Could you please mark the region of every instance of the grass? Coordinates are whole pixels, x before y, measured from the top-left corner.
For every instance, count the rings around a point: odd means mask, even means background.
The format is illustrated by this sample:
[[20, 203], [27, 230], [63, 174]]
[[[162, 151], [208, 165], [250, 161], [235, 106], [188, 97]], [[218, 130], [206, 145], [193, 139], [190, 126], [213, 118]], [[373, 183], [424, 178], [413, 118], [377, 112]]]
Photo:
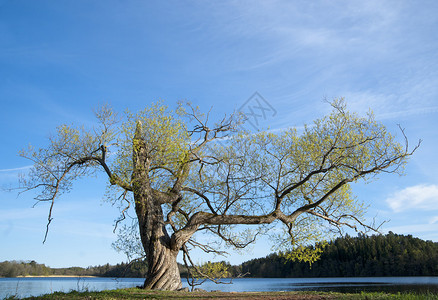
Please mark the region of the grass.
[[[117, 299], [172, 299], [176, 300], [185, 299], [210, 299], [223, 300], [246, 299], [283, 300], [290, 299], [295, 300], [304, 299], [308, 300], [331, 299], [351, 299], [355, 300], [390, 299], [417, 300], [421, 300], [438, 299], [438, 294], [427, 293], [425, 294], [401, 293], [396, 294], [378, 293], [369, 293], [363, 292], [359, 294], [349, 294], [325, 292], [181, 292], [159, 291], [143, 290], [135, 288], [130, 288], [126, 289], [110, 290], [96, 292], [85, 291], [81, 292], [74, 291], [67, 293], [57, 292], [36, 297], [30, 297], [24, 299], [63, 299], [67, 300], [76, 299], [100, 299], [104, 300]], [[17, 299], [14, 296], [6, 299]]]

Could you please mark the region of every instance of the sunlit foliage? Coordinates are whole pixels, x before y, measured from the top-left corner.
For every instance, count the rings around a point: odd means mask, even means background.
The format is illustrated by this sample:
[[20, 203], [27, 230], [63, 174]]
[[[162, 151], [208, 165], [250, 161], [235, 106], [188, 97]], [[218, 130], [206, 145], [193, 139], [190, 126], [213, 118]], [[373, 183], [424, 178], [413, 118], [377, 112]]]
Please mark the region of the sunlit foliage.
[[[52, 209], [56, 199], [62, 194], [69, 191], [74, 180], [103, 171], [108, 177], [107, 199], [121, 209], [121, 217], [116, 222], [116, 226], [127, 218], [129, 211], [135, 210], [134, 226], [138, 226], [138, 233], [130, 227], [120, 227], [122, 239], [113, 245], [130, 256], [142, 248], [154, 273], [163, 276], [160, 269], [165, 265], [178, 281], [176, 255], [181, 249], [189, 258], [189, 250], [196, 247], [209, 253], [224, 254], [221, 246], [243, 249], [254, 242], [259, 235], [270, 235], [278, 251], [292, 251], [288, 258], [313, 262], [321, 255], [321, 247], [310, 250], [304, 246], [321, 241], [347, 228], [361, 232], [377, 230], [378, 226], [366, 224], [364, 219], [365, 205], [352, 194], [351, 184], [359, 180], [369, 181], [382, 172], [402, 174], [408, 158], [417, 148], [410, 149], [402, 129], [402, 144], [370, 113], [364, 117], [348, 112], [342, 99], [331, 102], [332, 113], [299, 130], [291, 128], [276, 131], [251, 133], [240, 130], [242, 115], [232, 113], [211, 126], [210, 115], [204, 115], [189, 104], [180, 104], [173, 111], [159, 101], [139, 112], [127, 112], [121, 117], [106, 106], [95, 113], [99, 123], [93, 128], [76, 128], [65, 125], [60, 126], [45, 148], [37, 149], [30, 147], [19, 154], [33, 161], [34, 167], [21, 183], [24, 190], [38, 189], [37, 201], [51, 201], [48, 224], [52, 221]], [[215, 238], [206, 243], [196, 239], [195, 232], [208, 232]], [[157, 277], [153, 283], [176, 289], [180, 284], [167, 285]], [[220, 273], [220, 265], [207, 266], [206, 272]], [[173, 264], [163, 264], [160, 257], [176, 260]]]

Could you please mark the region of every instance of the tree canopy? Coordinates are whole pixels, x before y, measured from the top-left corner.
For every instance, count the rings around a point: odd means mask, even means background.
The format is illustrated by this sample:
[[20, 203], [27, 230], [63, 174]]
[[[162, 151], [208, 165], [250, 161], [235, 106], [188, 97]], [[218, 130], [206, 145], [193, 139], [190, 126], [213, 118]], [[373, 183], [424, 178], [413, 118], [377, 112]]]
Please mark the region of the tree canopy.
[[[149, 265], [145, 288], [179, 289], [181, 285], [176, 259], [178, 252], [183, 250], [185, 261], [190, 261], [189, 250], [194, 247], [210, 252], [222, 253], [216, 244], [203, 244], [196, 240], [195, 232], [209, 232], [228, 247], [243, 248], [255, 241], [258, 234], [270, 234], [281, 250], [295, 249], [291, 258], [312, 261], [316, 259], [319, 252], [305, 250], [304, 245], [322, 240], [327, 233], [347, 227], [358, 231], [376, 229], [364, 222], [364, 204], [352, 194], [350, 184], [359, 180], [369, 180], [381, 173], [402, 173], [408, 157], [418, 148], [409, 149], [407, 139], [402, 129], [402, 142], [398, 141], [371, 113], [364, 117], [348, 112], [343, 99], [331, 102], [333, 112], [301, 130], [290, 128], [282, 130], [250, 133], [239, 128], [245, 118], [235, 113], [211, 125], [210, 114], [204, 115], [190, 105], [181, 104], [173, 111], [161, 103], [156, 103], [137, 113], [126, 113], [122, 118], [106, 105], [95, 114], [100, 124], [94, 128], [75, 127], [62, 125], [50, 139], [47, 147], [39, 149], [30, 148], [21, 152], [22, 156], [32, 160], [35, 165], [21, 183], [24, 190], [37, 189], [39, 193], [35, 200], [51, 202], [48, 225], [52, 219], [52, 208], [57, 198], [70, 190], [74, 180], [103, 171], [108, 177], [108, 196], [111, 201], [124, 203], [121, 220], [130, 205], [135, 208], [139, 233], [137, 237], [146, 255]], [[118, 246], [133, 247], [131, 242], [120, 242]]]

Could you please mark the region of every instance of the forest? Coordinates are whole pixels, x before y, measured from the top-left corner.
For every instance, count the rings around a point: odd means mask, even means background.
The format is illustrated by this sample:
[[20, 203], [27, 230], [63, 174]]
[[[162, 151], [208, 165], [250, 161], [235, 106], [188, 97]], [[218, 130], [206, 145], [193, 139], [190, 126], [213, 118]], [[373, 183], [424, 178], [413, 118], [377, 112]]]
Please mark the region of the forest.
[[[227, 262], [220, 262], [225, 277], [236, 277], [243, 274], [247, 277], [270, 277], [274, 278], [289, 277], [337, 277], [390, 276], [438, 276], [438, 243], [430, 241], [425, 241], [410, 235], [399, 235], [391, 232], [386, 235], [374, 235], [370, 236], [360, 235], [356, 237], [347, 236], [338, 238], [326, 244], [320, 259], [312, 264], [288, 260], [286, 253], [274, 253], [262, 258], [254, 259], [235, 266], [231, 265]], [[146, 261], [136, 261], [130, 264], [122, 263], [115, 265], [91, 266], [87, 268], [74, 267], [66, 268], [49, 268], [43, 264], [39, 264], [34, 261], [5, 261], [0, 263], [0, 277], [35, 276], [88, 276], [111, 277], [144, 277], [147, 270]], [[187, 271], [184, 265], [179, 265], [182, 277], [186, 277]], [[213, 264], [209, 262], [205, 264]]]
[[36, 276], [86, 276], [109, 277], [143, 277], [147, 270], [146, 262], [141, 261], [137, 261], [130, 264], [126, 263], [122, 263], [115, 265], [106, 264], [101, 266], [90, 266], [86, 268], [79, 267], [59, 268], [52, 268], [48, 267], [43, 264], [39, 264], [34, 261], [5, 261], [0, 263], [0, 277]]
[[397, 276], [438, 276], [438, 242], [426, 241], [407, 235], [398, 235], [391, 232], [386, 235], [375, 235], [369, 236], [361, 235], [354, 237], [347, 236], [335, 239], [326, 245], [320, 259], [312, 264], [287, 260], [286, 255], [281, 253], [271, 254], [264, 258], [255, 259], [245, 262], [241, 266], [243, 272], [248, 272], [250, 277], [332, 277]]

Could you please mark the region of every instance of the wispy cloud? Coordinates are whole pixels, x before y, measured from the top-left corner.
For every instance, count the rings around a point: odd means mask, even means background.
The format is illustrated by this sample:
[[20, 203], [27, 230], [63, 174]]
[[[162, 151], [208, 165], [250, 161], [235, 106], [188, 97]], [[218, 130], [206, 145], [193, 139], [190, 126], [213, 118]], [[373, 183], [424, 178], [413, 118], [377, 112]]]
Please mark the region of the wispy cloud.
[[[347, 52], [352, 53], [359, 51], [363, 54], [374, 55], [386, 55], [396, 46], [394, 42], [394, 31], [400, 31], [400, 13], [404, 7], [395, 3], [384, 3], [377, 1], [356, 2], [352, 5], [349, 1], [333, 3], [320, 2], [316, 4], [312, 2], [303, 2], [299, 5], [295, 2], [274, 1], [268, 2], [260, 2], [249, 6], [245, 1], [234, 2], [234, 10], [239, 17], [233, 18], [229, 17], [229, 22], [221, 27], [228, 35], [254, 39], [258, 38], [270, 42], [270, 51], [265, 51], [266, 55], [259, 56], [261, 60], [259, 66], [278, 63], [286, 60], [295, 59], [298, 51], [304, 54], [310, 50], [318, 51], [322, 55], [343, 53]], [[327, 11], [335, 12], [336, 18], [332, 17]]]
[[27, 166], [14, 168], [2, 169], [0, 169], [0, 185], [4, 188], [6, 188], [6, 185], [17, 185], [18, 183], [19, 176], [24, 173], [28, 172], [28, 170], [33, 166], [31, 165]]
[[21, 167], [5, 169], [0, 169], [0, 172], [17, 172], [26, 170], [30, 169], [33, 165], [30, 165]]
[[106, 238], [112, 240], [116, 239], [116, 234], [113, 233], [113, 228], [112, 224], [105, 224], [98, 222], [89, 221], [65, 220], [59, 220], [58, 224], [50, 229], [55, 236], [55, 234], [66, 235], [71, 235], [87, 237]]
[[396, 192], [388, 198], [387, 197], [386, 202], [389, 206], [394, 212], [402, 212], [408, 210], [438, 210], [438, 185], [429, 185], [423, 184], [421, 185], [412, 186]]
[[[415, 16], [411, 16], [412, 5], [403, 1], [389, 1], [385, 2], [372, 0], [363, 2], [339, 1], [334, 3], [321, 1], [311, 2], [256, 1], [248, 5], [247, 1], [232, 2], [231, 6], [222, 4], [207, 5], [208, 11], [214, 11], [215, 20], [224, 20], [220, 23], [208, 22], [218, 34], [214, 36], [227, 45], [231, 39], [238, 45], [242, 40], [250, 42], [254, 47], [254, 51], [246, 52], [236, 60], [236, 54], [227, 47], [221, 52], [228, 69], [255, 72], [259, 71], [270, 72], [272, 67], [287, 80], [291, 79], [291, 85], [296, 85], [296, 94], [290, 95], [290, 91], [279, 93], [273, 101], [288, 94], [284, 105], [292, 100], [313, 97], [315, 92], [332, 97], [345, 96], [353, 111], [366, 112], [371, 108], [379, 120], [398, 119], [421, 114], [436, 114], [438, 110], [436, 103], [436, 95], [438, 91], [435, 53], [437, 45], [426, 32], [432, 28], [435, 17], [431, 16], [430, 9], [421, 9]], [[279, 91], [278, 78], [271, 82], [265, 81], [264, 88], [271, 86], [274, 91]], [[294, 105], [293, 113], [296, 118], [299, 109]], [[315, 111], [313, 104], [308, 110]], [[287, 66], [289, 70], [282, 70]]]
[[431, 232], [437, 232], [438, 230], [438, 224], [418, 224], [414, 225], [409, 225], [395, 226], [386, 228], [387, 231], [391, 231], [396, 233], [400, 233], [411, 234], [417, 236], [418, 236], [422, 233]]
[[[63, 204], [56, 212], [54, 221], [51, 225], [49, 234], [67, 234], [79, 236], [106, 237], [105, 238], [115, 239], [112, 222], [104, 223], [96, 221], [79, 220], [75, 220], [67, 218], [68, 208], [70, 211], [70, 215], [73, 207], [79, 207], [79, 205], [73, 204]], [[0, 230], [10, 227], [15, 229], [20, 228], [27, 231], [35, 231], [43, 233], [46, 228], [45, 226], [47, 221], [48, 209], [45, 207], [37, 207], [33, 208], [9, 209], [1, 209], [0, 214], [2, 218], [0, 222]]]
[[22, 220], [39, 219], [46, 219], [47, 217], [48, 212], [46, 209], [36, 208], [29, 208], [25, 209], [1, 209], [0, 212], [1, 217], [2, 215], [1, 221], [18, 221]]
[[412, 101], [413, 97], [411, 98], [407, 96], [410, 92], [401, 97], [394, 94], [389, 94], [366, 91], [362, 91], [360, 92], [349, 92], [344, 95], [347, 101], [349, 109], [350, 109], [361, 114], [367, 113], [371, 109], [378, 120], [393, 119], [415, 115], [434, 114], [438, 113], [438, 105], [434, 105], [425, 99], [416, 101]]

